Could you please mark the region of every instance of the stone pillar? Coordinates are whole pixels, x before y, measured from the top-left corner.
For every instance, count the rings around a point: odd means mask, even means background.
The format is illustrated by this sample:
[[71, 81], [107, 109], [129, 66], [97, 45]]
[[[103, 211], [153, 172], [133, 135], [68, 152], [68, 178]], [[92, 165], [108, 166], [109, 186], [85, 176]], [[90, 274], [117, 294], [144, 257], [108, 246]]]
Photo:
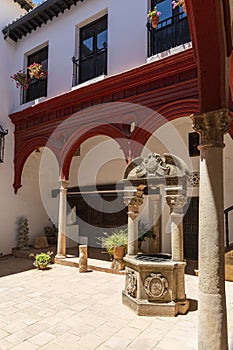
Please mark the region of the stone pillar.
[[151, 208], [152, 228], [153, 232], [155, 236], [155, 239], [151, 239], [151, 242], [150, 242], [152, 246], [149, 248], [149, 252], [151, 252], [156, 253], [161, 252], [161, 195], [159, 194], [154, 194], [149, 197], [151, 201]]
[[135, 209], [133, 205], [128, 205], [128, 255], [136, 255], [138, 252], [138, 213], [137, 213], [133, 210]]
[[187, 197], [182, 195], [177, 194], [179, 195], [166, 196], [166, 199], [171, 211], [171, 241], [172, 259], [173, 261], [177, 261], [181, 262], [184, 261], [183, 235], [183, 209], [185, 205], [187, 202]]
[[199, 290], [198, 313], [198, 350], [210, 349], [215, 350], [228, 350], [227, 337], [227, 322], [226, 311], [225, 288], [224, 261], [224, 230], [223, 197], [223, 136], [229, 129], [229, 119], [227, 110], [218, 110], [210, 112], [192, 116], [194, 130], [200, 133], [201, 138], [199, 147], [200, 151], [200, 179], [199, 212]]
[[56, 258], [61, 259], [65, 258], [66, 256], [66, 208], [67, 196], [66, 198], [67, 191], [68, 181], [64, 179], [58, 181], [60, 181], [60, 188], [59, 207], [59, 211], [58, 230], [58, 234], [57, 251]]
[[131, 189], [130, 191], [125, 193], [124, 200], [126, 205], [128, 205], [128, 255], [136, 255], [138, 252], [138, 220], [139, 208], [143, 201], [142, 196], [143, 198], [143, 188], [146, 186], [142, 186], [142, 188], [139, 186], [136, 193]]
[[85, 245], [80, 245], [79, 248], [79, 272], [82, 273], [87, 272], [87, 262], [88, 258], [87, 253], [87, 246]]

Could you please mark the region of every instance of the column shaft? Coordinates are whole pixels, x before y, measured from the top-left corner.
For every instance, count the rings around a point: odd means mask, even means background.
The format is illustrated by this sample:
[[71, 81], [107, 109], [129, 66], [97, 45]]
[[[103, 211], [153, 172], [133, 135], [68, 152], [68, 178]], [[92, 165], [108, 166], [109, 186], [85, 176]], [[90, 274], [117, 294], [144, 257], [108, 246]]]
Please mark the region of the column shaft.
[[199, 284], [198, 329], [198, 349], [202, 350], [206, 349], [208, 343], [208, 349], [220, 350], [224, 350], [228, 349], [227, 340], [227, 331], [226, 312], [225, 289], [224, 254], [224, 231], [223, 198], [223, 181], [222, 148], [201, 149], [200, 176], [200, 196], [199, 219]]
[[66, 193], [67, 195], [67, 189], [68, 181], [64, 180], [60, 180], [60, 188], [59, 207], [59, 211], [58, 230], [58, 234], [57, 251], [56, 258], [60, 258], [61, 259], [66, 257], [66, 206], [67, 198]]
[[130, 211], [130, 207], [129, 209], [128, 216], [128, 255], [136, 255], [138, 252], [138, 215], [136, 215]]
[[180, 261], [180, 262], [184, 260], [183, 238], [183, 214], [180, 214], [172, 212], [171, 215], [171, 238], [172, 256], [172, 260], [176, 261]]

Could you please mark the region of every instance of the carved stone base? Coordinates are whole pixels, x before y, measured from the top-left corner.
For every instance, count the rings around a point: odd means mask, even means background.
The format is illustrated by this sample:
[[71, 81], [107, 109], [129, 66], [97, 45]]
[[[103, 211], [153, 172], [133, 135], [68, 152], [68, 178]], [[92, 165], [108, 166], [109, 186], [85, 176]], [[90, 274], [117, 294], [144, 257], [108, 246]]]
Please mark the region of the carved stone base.
[[124, 270], [125, 268], [125, 264], [123, 260], [121, 259], [114, 259], [112, 262], [111, 267], [112, 269], [119, 270]]
[[147, 255], [143, 256], [142, 255], [134, 256], [126, 256], [124, 259], [126, 267], [126, 272], [125, 287], [122, 293], [122, 302], [134, 310], [138, 315], [153, 316], [175, 316], [178, 314], [186, 314], [189, 308], [189, 302], [186, 298], [184, 280], [184, 271], [186, 264], [185, 262], [179, 262], [168, 259], [166, 259], [159, 261], [147, 261]]
[[127, 306], [131, 308], [137, 315], [142, 316], [158, 316], [173, 317], [179, 314], [185, 314], [188, 312], [189, 308], [189, 300], [185, 300], [184, 302], [176, 302], [172, 301], [167, 303], [151, 302], [144, 300], [139, 300], [134, 298], [129, 295], [124, 291], [122, 291], [122, 303]]

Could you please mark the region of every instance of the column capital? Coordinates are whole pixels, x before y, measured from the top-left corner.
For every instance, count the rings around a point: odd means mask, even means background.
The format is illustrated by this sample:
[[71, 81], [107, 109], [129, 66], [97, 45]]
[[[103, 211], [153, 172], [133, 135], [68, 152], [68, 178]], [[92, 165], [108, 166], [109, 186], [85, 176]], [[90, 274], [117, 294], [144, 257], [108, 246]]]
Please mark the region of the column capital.
[[166, 201], [170, 208], [171, 213], [179, 214], [183, 214], [183, 209], [187, 202], [187, 197], [182, 195], [169, 195], [167, 196], [166, 197]]
[[133, 219], [134, 219], [138, 216], [139, 212], [139, 208], [143, 203], [143, 199], [135, 196], [136, 197], [133, 197], [128, 205], [128, 216], [132, 218]]
[[59, 180], [58, 180], [60, 184], [60, 189], [67, 189], [69, 184], [69, 181], [65, 179], [59, 178]]
[[221, 109], [204, 113], [191, 115], [191, 118], [193, 122], [193, 129], [201, 135], [200, 145], [197, 147], [201, 150], [204, 148], [220, 147], [222, 148], [225, 146], [223, 142], [223, 135], [229, 131], [230, 125], [230, 118], [228, 114], [228, 109]]

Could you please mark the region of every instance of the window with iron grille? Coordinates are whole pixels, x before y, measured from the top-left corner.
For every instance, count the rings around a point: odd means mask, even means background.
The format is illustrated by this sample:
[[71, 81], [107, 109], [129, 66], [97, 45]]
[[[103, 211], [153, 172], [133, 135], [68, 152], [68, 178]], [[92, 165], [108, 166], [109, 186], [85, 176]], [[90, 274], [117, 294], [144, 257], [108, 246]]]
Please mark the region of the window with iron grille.
[[78, 62], [79, 70], [78, 79], [78, 83], [81, 83], [104, 74], [107, 74], [107, 14], [105, 16], [85, 26], [80, 29], [80, 39], [79, 58]]
[[[29, 86], [29, 87], [25, 92], [24, 90], [23, 99], [23, 103], [25, 103], [36, 99], [42, 97], [47, 96], [47, 79], [30, 79]], [[47, 71], [48, 67], [48, 46], [45, 47], [39, 50], [28, 56], [27, 61], [27, 67], [34, 63], [39, 63], [41, 64], [43, 69]]]
[[188, 23], [187, 14], [183, 12], [182, 6], [178, 6], [173, 10], [172, 0], [151, 0], [151, 11], [156, 6], [157, 10], [161, 12], [158, 25], [155, 29], [151, 27], [149, 21], [147, 26], [149, 30], [148, 51], [148, 55], [149, 57], [186, 43], [191, 41]]

